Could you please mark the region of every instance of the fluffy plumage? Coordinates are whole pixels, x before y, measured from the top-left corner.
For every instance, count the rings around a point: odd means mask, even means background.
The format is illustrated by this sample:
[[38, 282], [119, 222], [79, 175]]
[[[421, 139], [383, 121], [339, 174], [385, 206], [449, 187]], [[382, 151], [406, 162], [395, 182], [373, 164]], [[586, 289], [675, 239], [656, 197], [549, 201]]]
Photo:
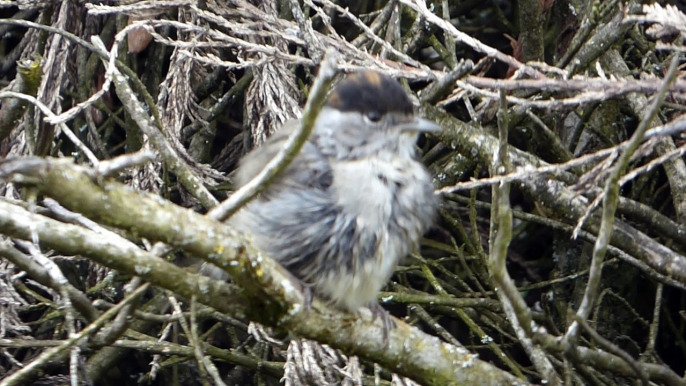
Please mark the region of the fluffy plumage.
[[[314, 292], [341, 308], [354, 311], [363, 306], [377, 306], [376, 297], [392, 274], [399, 260], [416, 247], [422, 234], [431, 226], [438, 201], [434, 194], [430, 176], [422, 164], [415, 159], [415, 143], [418, 130], [433, 130], [439, 127], [413, 117], [411, 101], [395, 79], [373, 72], [364, 72], [349, 76], [336, 87], [316, 123], [313, 134], [293, 163], [269, 188], [235, 215], [230, 224], [251, 235], [256, 246], [278, 261], [299, 279], [312, 286]], [[254, 150], [242, 160], [237, 176], [238, 186], [248, 182], [272, 159], [299, 122], [293, 121], [287, 123], [261, 147]]]

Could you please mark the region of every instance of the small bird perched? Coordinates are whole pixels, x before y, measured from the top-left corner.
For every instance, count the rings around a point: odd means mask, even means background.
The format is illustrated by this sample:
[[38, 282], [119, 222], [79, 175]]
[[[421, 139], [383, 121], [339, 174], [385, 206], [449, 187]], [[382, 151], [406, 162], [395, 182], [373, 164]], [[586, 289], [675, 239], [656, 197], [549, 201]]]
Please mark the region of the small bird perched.
[[[263, 193], [240, 210], [230, 221], [231, 225], [252, 235], [255, 246], [276, 260], [317, 294], [343, 310], [354, 311], [367, 305], [375, 315], [383, 318], [386, 338], [391, 325], [387, 312], [376, 302], [377, 295], [390, 278], [399, 261], [418, 245], [420, 238], [432, 224], [438, 203], [433, 191], [432, 179], [423, 165], [415, 159], [417, 133], [441, 130], [438, 125], [414, 115], [413, 104], [397, 80], [370, 70], [349, 75], [336, 86], [317, 119], [313, 133], [291, 165]], [[300, 121], [289, 121], [262, 146], [242, 158], [237, 174], [237, 182], [240, 187], [250, 181], [274, 157], [290, 134], [298, 127]]]

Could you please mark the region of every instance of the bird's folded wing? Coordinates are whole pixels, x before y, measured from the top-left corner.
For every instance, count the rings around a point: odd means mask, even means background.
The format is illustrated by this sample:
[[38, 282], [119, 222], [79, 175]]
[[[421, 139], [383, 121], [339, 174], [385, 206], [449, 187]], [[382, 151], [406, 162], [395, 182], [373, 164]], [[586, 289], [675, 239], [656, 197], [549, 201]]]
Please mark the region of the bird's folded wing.
[[[291, 164], [279, 177], [274, 183], [271, 190], [282, 188], [312, 188], [326, 190], [331, 184], [332, 172], [327, 158], [323, 156], [315, 144], [311, 141], [307, 141], [298, 155]], [[253, 150], [241, 159], [239, 168], [236, 175], [237, 188], [245, 185], [257, 175], [276, 155], [283, 146], [291, 133], [295, 131], [299, 124], [299, 120], [289, 120], [261, 146]]]

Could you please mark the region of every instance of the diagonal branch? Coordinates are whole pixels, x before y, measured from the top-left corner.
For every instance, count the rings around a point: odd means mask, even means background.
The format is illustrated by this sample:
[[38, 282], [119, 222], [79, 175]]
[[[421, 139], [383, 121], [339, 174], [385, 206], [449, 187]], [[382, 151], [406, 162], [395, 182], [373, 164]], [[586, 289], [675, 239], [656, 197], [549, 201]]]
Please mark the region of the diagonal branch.
[[[192, 211], [145, 193], [135, 192], [116, 182], [104, 182], [100, 187], [88, 176], [90, 169], [75, 165], [65, 160], [22, 158], [0, 162], [0, 176], [31, 182], [38, 191], [53, 198], [66, 207], [104, 224], [132, 231], [149, 240], [165, 242], [225, 269], [243, 289], [245, 311], [253, 318], [268, 325], [284, 328], [299, 336], [325, 343], [351, 354], [380, 363], [393, 371], [427, 385], [473, 384], [496, 385], [518, 383], [522, 381], [488, 363], [479, 360], [467, 351], [446, 343], [400, 321], [385, 345], [382, 339], [382, 326], [369, 315], [361, 317], [330, 310], [317, 302], [309, 313], [305, 309], [302, 294], [294, 287], [284, 269], [274, 261], [255, 250], [238, 234], [224, 225]], [[43, 245], [68, 254], [82, 254], [100, 263], [141, 277], [153, 284], [173, 291], [186, 298], [196, 295], [199, 301], [224, 312], [234, 312], [231, 307], [238, 303], [225, 299], [237, 297], [227, 284], [189, 273], [131, 245], [115, 245], [105, 237], [73, 225], [60, 223], [9, 204], [0, 202], [0, 230], [14, 237], [28, 239], [35, 228]]]

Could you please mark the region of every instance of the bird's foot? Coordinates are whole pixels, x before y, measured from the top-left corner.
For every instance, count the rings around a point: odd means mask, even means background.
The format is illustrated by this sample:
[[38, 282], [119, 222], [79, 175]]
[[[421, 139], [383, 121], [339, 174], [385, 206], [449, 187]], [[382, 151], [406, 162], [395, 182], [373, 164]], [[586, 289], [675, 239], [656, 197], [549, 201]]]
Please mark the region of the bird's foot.
[[313, 299], [313, 295], [312, 286], [309, 284], [293, 276], [292, 275], [292, 280], [296, 285], [296, 286], [300, 291], [303, 297], [303, 301], [306, 313], [307, 312], [311, 311]]
[[384, 347], [387, 347], [389, 342], [390, 332], [393, 329], [397, 327], [396, 323], [391, 317], [387, 310], [385, 310], [378, 302], [374, 302], [369, 305], [369, 308], [372, 313], [373, 318], [374, 322], [377, 318], [380, 318], [382, 322], [383, 327], [382, 338]]

